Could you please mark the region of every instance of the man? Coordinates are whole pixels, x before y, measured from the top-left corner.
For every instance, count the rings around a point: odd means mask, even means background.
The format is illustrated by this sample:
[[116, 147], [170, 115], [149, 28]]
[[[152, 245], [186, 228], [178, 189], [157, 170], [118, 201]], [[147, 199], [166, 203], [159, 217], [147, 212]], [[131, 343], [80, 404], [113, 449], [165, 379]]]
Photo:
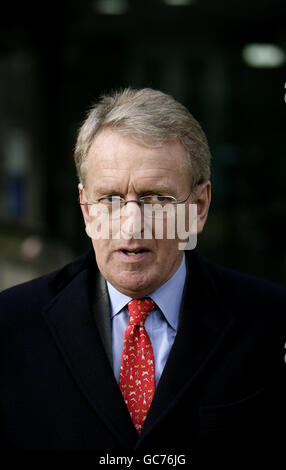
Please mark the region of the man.
[[[3, 449], [48, 450], [95, 450], [99, 456], [136, 455], [141, 463], [147, 464], [149, 455], [154, 464], [167, 463], [196, 464], [202, 469], [206, 463], [228, 463], [230, 469], [239, 458], [246, 462], [282, 457], [284, 433], [280, 426], [285, 418], [285, 292], [273, 284], [221, 268], [203, 258], [187, 244], [194, 218], [191, 208], [195, 207], [196, 233], [201, 233], [206, 222], [210, 203], [210, 153], [203, 130], [186, 108], [164, 93], [150, 89], [136, 90], [129, 89], [103, 97], [91, 110], [78, 135], [75, 158], [79, 179], [79, 196], [87, 233], [92, 240], [93, 250], [57, 272], [5, 291], [1, 296], [1, 375], [0, 384], [1, 442]], [[190, 229], [180, 236], [182, 225]], [[170, 459], [163, 462], [164, 454]]]

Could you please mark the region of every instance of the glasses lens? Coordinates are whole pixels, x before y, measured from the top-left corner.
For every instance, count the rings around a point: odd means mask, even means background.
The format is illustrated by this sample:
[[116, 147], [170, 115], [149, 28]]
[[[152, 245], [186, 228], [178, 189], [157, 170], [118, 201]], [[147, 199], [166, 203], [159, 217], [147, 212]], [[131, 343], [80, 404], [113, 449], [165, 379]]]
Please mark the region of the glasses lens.
[[167, 203], [163, 204], [145, 204], [144, 207], [144, 217], [151, 218], [160, 219], [158, 220], [168, 219], [174, 216], [176, 208], [175, 205], [169, 202], [167, 205]]

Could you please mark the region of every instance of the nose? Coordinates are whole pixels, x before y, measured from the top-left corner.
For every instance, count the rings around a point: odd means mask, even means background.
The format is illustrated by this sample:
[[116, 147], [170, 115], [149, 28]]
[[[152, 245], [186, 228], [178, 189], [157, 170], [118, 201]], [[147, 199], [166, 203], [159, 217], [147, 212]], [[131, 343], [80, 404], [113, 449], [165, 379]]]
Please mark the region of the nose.
[[141, 205], [138, 200], [128, 200], [124, 205], [121, 210], [121, 231], [122, 237], [126, 239], [135, 238], [141, 238], [141, 234], [143, 229]]

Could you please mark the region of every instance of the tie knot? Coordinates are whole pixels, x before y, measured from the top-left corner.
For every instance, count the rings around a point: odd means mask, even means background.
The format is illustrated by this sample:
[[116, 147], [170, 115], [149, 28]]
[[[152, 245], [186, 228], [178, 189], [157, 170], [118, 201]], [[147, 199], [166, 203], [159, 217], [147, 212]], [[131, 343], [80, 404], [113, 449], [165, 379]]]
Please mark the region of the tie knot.
[[144, 326], [145, 321], [150, 312], [154, 309], [155, 305], [155, 304], [151, 298], [143, 298], [141, 299], [132, 299], [132, 300], [128, 302], [129, 318], [130, 316], [129, 324], [133, 325]]

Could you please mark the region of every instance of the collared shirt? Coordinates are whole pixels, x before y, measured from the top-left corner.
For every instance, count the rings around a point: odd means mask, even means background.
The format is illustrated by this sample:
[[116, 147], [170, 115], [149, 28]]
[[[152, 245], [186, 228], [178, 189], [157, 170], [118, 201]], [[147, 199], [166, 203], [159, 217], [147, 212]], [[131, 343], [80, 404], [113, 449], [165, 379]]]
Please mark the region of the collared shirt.
[[[145, 322], [145, 327], [151, 341], [153, 349], [155, 364], [155, 372], [156, 386], [160, 378], [176, 336], [178, 325], [180, 309], [186, 274], [185, 254], [178, 269], [169, 280], [149, 295], [155, 303], [156, 307], [148, 316]], [[114, 372], [117, 382], [119, 381], [124, 335], [129, 322], [129, 313], [127, 305], [131, 298], [118, 291], [114, 286], [107, 282], [108, 291], [110, 299], [112, 328], [112, 342], [113, 362]]]

